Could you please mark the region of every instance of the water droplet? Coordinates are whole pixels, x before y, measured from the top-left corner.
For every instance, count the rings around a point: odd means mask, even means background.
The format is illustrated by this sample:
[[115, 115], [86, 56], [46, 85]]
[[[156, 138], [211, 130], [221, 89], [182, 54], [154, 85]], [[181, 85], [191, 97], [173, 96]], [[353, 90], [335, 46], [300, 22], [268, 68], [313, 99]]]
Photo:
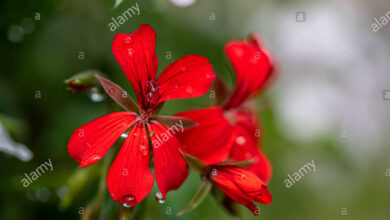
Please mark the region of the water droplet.
[[140, 145], [139, 148], [139, 149], [141, 152], [142, 156], [147, 156], [147, 152], [148, 154], [146, 147], [144, 145]]
[[235, 50], [235, 53], [237, 57], [242, 57], [244, 53], [243, 49], [237, 47]]
[[123, 41], [124, 41], [124, 43], [128, 44], [132, 42], [132, 38], [130, 36], [126, 36], [128, 37], [125, 37]]
[[163, 204], [165, 203], [165, 200], [161, 192], [156, 192], [155, 197], [155, 198], [158, 203]]
[[90, 161], [97, 161], [101, 159], [101, 156], [97, 155], [92, 156], [89, 160]]
[[193, 89], [192, 91], [192, 87], [187, 87], [186, 90], [187, 93], [192, 93]]
[[236, 138], [236, 142], [238, 145], [242, 145], [245, 144], [246, 141], [244, 137], [240, 136]]
[[134, 51], [133, 48], [128, 48], [127, 51], [130, 56], [132, 56]]
[[245, 158], [247, 159], [251, 159], [252, 156], [251, 153], [247, 152], [245, 154]]
[[113, 95], [115, 92], [116, 91], [112, 88], [110, 89], [109, 90], [109, 94]]
[[124, 132], [126, 133], [121, 134], [121, 138], [127, 138], [128, 136], [128, 132]]
[[89, 98], [94, 102], [100, 102], [104, 100], [104, 96], [101, 94], [97, 92], [92, 92], [90, 93], [89, 94]]
[[120, 200], [124, 207], [129, 208], [137, 204], [136, 197], [134, 195], [130, 194], [123, 196]]
[[180, 67], [181, 71], [186, 71], [186, 67]]

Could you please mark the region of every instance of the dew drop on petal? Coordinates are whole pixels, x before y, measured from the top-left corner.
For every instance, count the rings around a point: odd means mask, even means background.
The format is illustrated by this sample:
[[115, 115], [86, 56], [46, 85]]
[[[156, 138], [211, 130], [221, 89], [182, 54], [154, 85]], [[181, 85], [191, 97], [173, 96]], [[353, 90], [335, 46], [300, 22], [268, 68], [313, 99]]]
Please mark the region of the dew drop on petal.
[[109, 94], [113, 95], [115, 92], [115, 90], [111, 88], [110, 90], [109, 88]]
[[242, 57], [244, 53], [243, 49], [237, 47], [234, 52], [237, 57]]
[[130, 194], [123, 196], [120, 200], [120, 201], [123, 205], [124, 207], [129, 208], [137, 204], [136, 197], [134, 195]]
[[156, 201], [161, 204], [164, 204], [166, 200], [164, 198], [161, 192], [156, 192], [155, 197]]
[[127, 51], [130, 56], [132, 56], [134, 51], [133, 48], [128, 48]]
[[250, 159], [252, 157], [251, 153], [247, 152], [245, 154], [245, 158], [248, 159]]
[[186, 67], [180, 67], [181, 71], [186, 71]]
[[125, 37], [123, 41], [124, 41], [124, 43], [128, 44], [132, 42], [132, 38], [130, 36], [126, 36], [128, 37]]
[[141, 151], [142, 156], [147, 156], [147, 152], [148, 154], [146, 147], [144, 145], [140, 145], [139, 147], [140, 153]]
[[187, 87], [186, 90], [187, 93], [192, 93], [193, 89], [192, 91], [192, 87]]
[[238, 145], [242, 145], [245, 144], [246, 141], [244, 137], [240, 136], [235, 139], [237, 140], [235, 140]]

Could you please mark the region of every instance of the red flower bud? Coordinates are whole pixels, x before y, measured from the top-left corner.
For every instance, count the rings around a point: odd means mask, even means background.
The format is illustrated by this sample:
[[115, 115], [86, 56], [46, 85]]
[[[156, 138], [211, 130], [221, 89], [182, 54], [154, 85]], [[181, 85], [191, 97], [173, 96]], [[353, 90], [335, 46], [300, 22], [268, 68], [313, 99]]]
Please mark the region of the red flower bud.
[[258, 215], [259, 213], [258, 209], [254, 206], [253, 202], [257, 202], [262, 203], [267, 205], [271, 203], [272, 199], [271, 193], [269, 192], [268, 188], [261, 179], [251, 172], [244, 169], [232, 166], [219, 166], [211, 169], [210, 174], [211, 178], [216, 185], [229, 197], [236, 202], [244, 205], [252, 211], [254, 215]]

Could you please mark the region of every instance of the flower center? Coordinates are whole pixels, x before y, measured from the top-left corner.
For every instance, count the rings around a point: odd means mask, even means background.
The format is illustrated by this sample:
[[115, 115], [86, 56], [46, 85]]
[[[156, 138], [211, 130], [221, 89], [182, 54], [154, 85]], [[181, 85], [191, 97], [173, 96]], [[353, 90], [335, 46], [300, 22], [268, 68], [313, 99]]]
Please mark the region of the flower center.
[[148, 80], [150, 81], [147, 81], [147, 85], [145, 97], [143, 105], [144, 107], [144, 111], [143, 115], [148, 115], [149, 117], [152, 113], [153, 108], [154, 108], [158, 101], [159, 97], [158, 90], [159, 86], [156, 81], [152, 80]]
[[155, 81], [153, 81], [149, 80], [147, 83], [147, 91], [148, 91], [147, 95], [147, 99], [150, 103], [152, 101], [157, 91], [159, 86], [158, 85]]

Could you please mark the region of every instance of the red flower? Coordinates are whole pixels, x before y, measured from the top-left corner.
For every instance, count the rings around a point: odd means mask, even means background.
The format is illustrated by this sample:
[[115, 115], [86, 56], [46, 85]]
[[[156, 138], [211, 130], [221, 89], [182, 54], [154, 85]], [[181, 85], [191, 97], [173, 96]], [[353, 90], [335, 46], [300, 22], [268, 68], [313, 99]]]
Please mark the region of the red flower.
[[[211, 65], [205, 57], [194, 55], [188, 55], [169, 65], [156, 80], [157, 68], [157, 57], [155, 53], [155, 41], [156, 35], [153, 29], [148, 25], [141, 25], [138, 30], [130, 34], [117, 34], [114, 39], [112, 47], [113, 53], [133, 87], [137, 97], [139, 109], [139, 115], [132, 112], [117, 112], [106, 115], [78, 128], [71, 136], [68, 146], [68, 152], [73, 159], [80, 163], [80, 167], [89, 166], [100, 160], [119, 137], [125, 132], [130, 130], [126, 139], [115, 160], [108, 171], [107, 182], [108, 189], [113, 199], [124, 204], [133, 206], [140, 202], [150, 191], [154, 182], [154, 177], [149, 168], [149, 144], [153, 143], [154, 166], [157, 184], [165, 200], [167, 191], [177, 189], [189, 175], [185, 161], [179, 153], [180, 143], [168, 128], [157, 121], [152, 112], [158, 105], [167, 100], [181, 98], [197, 97], [207, 92], [214, 77]], [[119, 91], [109, 89], [108, 94], [113, 95]], [[169, 137], [161, 141], [159, 137], [164, 136]], [[127, 107], [126, 103], [121, 103], [122, 107]], [[113, 98], [117, 101], [119, 96]], [[100, 77], [101, 81], [106, 79]]]
[[217, 101], [221, 103], [221, 107], [213, 107], [185, 112], [178, 114], [178, 116], [185, 117], [199, 123], [199, 126], [188, 129], [179, 137], [182, 143], [184, 144], [183, 149], [187, 153], [199, 158], [208, 165], [220, 162], [228, 158], [236, 161], [243, 160], [254, 159], [253, 164], [247, 168], [266, 183], [271, 179], [272, 167], [268, 159], [258, 145], [260, 136], [259, 122], [253, 109], [246, 100], [252, 96], [265, 88], [270, 81], [273, 70], [271, 59], [267, 52], [260, 46], [259, 41], [253, 34], [248, 41], [231, 41], [225, 47], [225, 53], [231, 62], [236, 74], [236, 86], [234, 91], [226, 101], [225, 98], [227, 92], [224, 83], [217, 77], [214, 85], [217, 96]]
[[272, 197], [267, 187], [257, 176], [250, 172], [244, 169], [232, 166], [214, 166], [211, 170], [210, 175], [213, 182], [229, 197], [233, 200], [240, 204], [244, 205], [250, 209], [254, 215], [258, 215], [259, 211], [252, 202], [257, 202], [262, 203], [267, 205], [271, 203]]

